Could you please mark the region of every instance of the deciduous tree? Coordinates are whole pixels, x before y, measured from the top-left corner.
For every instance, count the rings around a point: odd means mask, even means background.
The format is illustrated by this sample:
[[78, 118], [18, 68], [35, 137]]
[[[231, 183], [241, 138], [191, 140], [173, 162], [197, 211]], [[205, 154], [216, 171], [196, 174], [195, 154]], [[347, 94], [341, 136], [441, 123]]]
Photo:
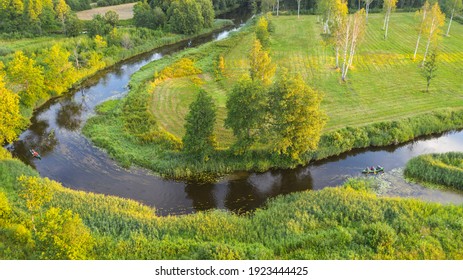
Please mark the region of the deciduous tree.
[[43, 63], [45, 64], [44, 71], [45, 81], [45, 85], [50, 93], [51, 92], [55, 95], [59, 95], [65, 92], [69, 88], [76, 82], [76, 73], [75, 69], [72, 64], [69, 60], [70, 52], [69, 52], [58, 45], [54, 45], [43, 53]]
[[29, 107], [33, 106], [38, 99], [47, 97], [45, 92], [43, 71], [42, 67], [36, 65], [35, 61], [31, 58], [26, 57], [22, 51], [17, 51], [14, 55], [12, 61], [8, 64], [7, 73], [13, 89], [15, 92], [19, 92], [22, 103]]
[[22, 198], [26, 201], [26, 206], [30, 212], [33, 225], [35, 231], [35, 216], [42, 213], [42, 207], [52, 199], [52, 195], [51, 181], [47, 179], [43, 179], [38, 177], [23, 176], [18, 177], [18, 181], [22, 189], [19, 195]]
[[416, 58], [417, 53], [418, 49], [422, 34], [425, 32], [427, 24], [427, 16], [430, 11], [430, 6], [428, 1], [426, 1], [421, 10], [416, 13], [422, 17], [418, 30], [418, 36], [416, 45], [413, 57], [413, 60], [417, 59]]
[[322, 129], [326, 122], [326, 116], [320, 111], [321, 95], [306, 84], [300, 75], [290, 76], [284, 68], [280, 77], [274, 85], [269, 95], [270, 99], [270, 111], [272, 115], [272, 129], [274, 148], [278, 153], [288, 155], [293, 159], [299, 160], [301, 155], [309, 150], [313, 150], [317, 147], [320, 137]]
[[429, 86], [431, 82], [432, 79], [436, 76], [437, 66], [437, 51], [438, 50], [434, 49], [429, 57], [429, 59], [424, 62], [422, 69], [422, 74], [423, 76], [426, 80], [426, 92], [429, 92]]
[[356, 49], [358, 45], [363, 37], [365, 30], [366, 26], [365, 17], [365, 11], [366, 10], [362, 9], [356, 12], [346, 23], [343, 28], [344, 36], [342, 43], [343, 56], [342, 57], [343, 62], [342, 67], [342, 72], [341, 77], [344, 82], [347, 78], [347, 74], [349, 69], [352, 65]]
[[271, 58], [268, 52], [262, 49], [262, 46], [259, 40], [255, 40], [249, 55], [250, 65], [250, 76], [253, 81], [260, 81], [265, 86], [270, 85], [273, 77], [275, 73], [276, 67], [271, 61]]
[[204, 161], [207, 160], [216, 145], [214, 133], [213, 134], [216, 117], [216, 107], [212, 98], [204, 90], [200, 89], [196, 99], [190, 104], [189, 111], [185, 119], [185, 126], [186, 132], [183, 138], [184, 150], [188, 153], [197, 158]]
[[445, 21], [445, 16], [441, 11], [438, 3], [435, 3], [432, 7], [426, 21], [426, 29], [428, 38], [425, 51], [423, 58], [423, 64], [426, 60], [426, 59], [429, 49], [432, 41], [434, 45], [434, 48], [437, 48], [437, 45], [439, 37], [441, 30], [440, 28], [444, 25]]
[[387, 39], [388, 33], [388, 29], [391, 13], [395, 10], [397, 3], [398, 0], [384, 0], [383, 9], [385, 13], [384, 21], [383, 26], [383, 30], [385, 30], [384, 38]]
[[259, 81], [253, 81], [248, 77], [243, 77], [233, 88], [229, 96], [226, 104], [227, 110], [227, 117], [225, 120], [225, 127], [233, 130], [233, 133], [237, 139], [234, 148], [235, 152], [239, 154], [244, 153], [259, 137], [266, 122], [265, 119], [268, 109], [268, 97], [267, 90], [263, 88]]
[[268, 29], [268, 22], [265, 17], [261, 16], [258, 21], [256, 28], [256, 38], [260, 41], [261, 45], [265, 48], [267, 48], [269, 44], [269, 40], [270, 36]]
[[442, 9], [443, 11], [447, 16], [450, 15], [450, 18], [448, 27], [445, 35], [449, 37], [449, 34], [452, 22], [455, 14], [457, 13], [457, 14], [461, 12], [463, 8], [463, 5], [462, 0], [442, 0], [441, 3]]
[[41, 252], [41, 259], [60, 259], [79, 260], [91, 258], [91, 250], [95, 244], [88, 228], [83, 223], [78, 214], [74, 214], [71, 210], [63, 210], [53, 207], [46, 211], [43, 218], [39, 221], [35, 235], [36, 245], [37, 249]]
[[6, 142], [11, 142], [16, 139], [19, 133], [25, 122], [23, 118], [20, 113], [19, 102], [19, 96], [6, 88], [4, 81], [4, 72], [1, 71], [2, 66], [0, 62], [0, 146]]

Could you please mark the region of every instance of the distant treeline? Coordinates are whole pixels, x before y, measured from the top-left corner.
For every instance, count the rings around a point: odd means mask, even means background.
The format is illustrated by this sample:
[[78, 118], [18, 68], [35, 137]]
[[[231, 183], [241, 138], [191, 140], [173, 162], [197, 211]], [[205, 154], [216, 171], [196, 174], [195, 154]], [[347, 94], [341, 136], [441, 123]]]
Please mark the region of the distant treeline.
[[[421, 8], [426, 1], [427, 0], [398, 0], [396, 8], [406, 11], [413, 11]], [[311, 14], [315, 14], [317, 7], [317, 0], [301, 0], [301, 11]], [[297, 11], [297, 0], [280, 0], [279, 7], [279, 11]], [[363, 0], [347, 0], [349, 10], [356, 10], [366, 6]], [[268, 10], [264, 7], [276, 8], [277, 0], [258, 0], [258, 6]], [[382, 8], [384, 0], [374, 0], [370, 5], [370, 9], [374, 12], [375, 10], [378, 11]]]
[[[96, 0], [98, 1], [92, 0], [66, 0], [66, 3], [70, 6], [72, 10], [77, 11], [91, 9], [91, 3], [96, 2], [98, 7], [117, 5], [128, 3], [139, 2], [141, 1], [127, 0]], [[253, 2], [249, 0], [212, 0], [215, 12], [218, 13], [239, 5], [244, 5], [242, 4]], [[147, 1], [151, 6], [155, 6], [155, 2], [161, 2], [156, 0]], [[173, 0], [169, 0], [168, 2], [173, 2]], [[166, 2], [168, 1], [163, 1]]]

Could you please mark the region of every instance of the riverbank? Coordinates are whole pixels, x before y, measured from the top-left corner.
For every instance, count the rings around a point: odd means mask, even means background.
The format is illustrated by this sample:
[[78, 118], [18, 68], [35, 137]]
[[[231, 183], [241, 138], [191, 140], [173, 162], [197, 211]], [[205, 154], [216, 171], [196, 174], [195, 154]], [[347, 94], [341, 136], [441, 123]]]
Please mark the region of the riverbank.
[[[330, 61], [326, 54], [320, 55], [316, 40], [300, 43], [295, 36], [303, 33], [304, 24], [310, 25], [310, 36], [319, 36], [315, 17], [305, 16], [297, 24], [289, 24], [297, 17], [274, 17], [275, 32], [271, 38], [271, 49], [277, 64], [286, 66], [302, 74], [325, 94], [322, 106], [330, 119], [324, 130], [317, 150], [307, 153], [297, 162], [275, 155], [264, 146], [258, 144], [248, 155], [235, 156], [229, 149], [235, 139], [229, 130], [222, 127], [226, 113], [225, 105], [228, 90], [246, 70], [247, 50], [255, 36], [251, 29], [246, 29], [219, 43], [211, 43], [194, 50], [190, 50], [148, 65], [132, 76], [130, 84], [131, 90], [126, 99], [105, 104], [97, 110], [99, 115], [88, 122], [83, 131], [96, 145], [107, 150], [110, 155], [125, 167], [135, 164], [152, 170], [164, 177], [187, 180], [215, 180], [219, 176], [242, 170], [259, 172], [275, 168], [293, 168], [299, 165], [335, 156], [354, 149], [395, 145], [409, 141], [419, 137], [463, 128], [462, 92], [454, 92], [458, 82], [451, 80], [452, 76], [440, 78], [446, 83], [444, 87], [427, 94], [413, 89], [413, 84], [401, 85], [410, 87], [402, 91], [390, 90], [389, 84], [382, 87], [366, 85], [372, 72], [390, 77], [380, 83], [400, 82], [396, 74], [407, 69], [416, 80], [413, 62], [407, 58], [402, 46], [396, 47], [394, 43], [404, 40], [397, 31], [393, 33], [391, 41], [386, 45], [387, 51], [397, 51], [400, 57], [394, 66], [383, 64], [384, 54], [372, 55], [370, 50], [385, 51], [385, 45], [374, 38], [381, 36], [377, 30], [369, 33], [372, 43], [362, 48], [358, 56], [370, 58], [358, 62], [353, 72], [353, 78], [346, 84], [340, 84], [337, 80], [338, 73], [331, 68], [325, 68], [324, 64]], [[203, 81], [201, 87], [210, 93], [218, 105], [218, 122], [215, 128], [219, 149], [205, 162], [197, 162], [175, 149], [184, 133], [183, 124], [187, 109], [197, 88], [190, 77], [172, 78], [156, 86], [154, 93], [150, 86], [154, 74], [183, 57], [192, 58], [204, 74], [197, 76]], [[457, 59], [460, 55], [454, 48], [463, 38], [458, 38], [446, 47], [448, 57], [454, 57], [442, 66], [444, 75], [458, 67]], [[131, 112], [141, 112], [139, 118], [153, 121], [145, 126], [127, 125], [128, 121], [123, 108], [132, 108]], [[226, 75], [221, 79], [214, 79], [214, 60], [222, 54], [226, 63]], [[398, 15], [398, 25], [412, 26], [412, 19], [410, 14]], [[380, 17], [374, 14], [370, 24], [380, 30]], [[401, 102], [404, 98], [413, 100], [412, 104]], [[306, 53], [307, 43], [311, 52], [308, 57]], [[379, 97], [376, 92], [389, 92]], [[374, 65], [378, 70], [371, 70]], [[309, 63], [316, 63], [313, 67]]]
[[[72, 190], [48, 179], [38, 179], [40, 183], [51, 188], [52, 200], [41, 207], [41, 211], [48, 212], [52, 207], [77, 214], [83, 225], [90, 234], [92, 242], [87, 247], [71, 248], [80, 255], [67, 255], [67, 247], [60, 247], [60, 243], [51, 243], [46, 249], [36, 245], [42, 244], [33, 230], [25, 201], [17, 195], [22, 189], [17, 179], [20, 175], [39, 176], [32, 168], [15, 159], [8, 159], [0, 152], [0, 204], [0, 258], [4, 259], [71, 258], [75, 256], [86, 259], [462, 259], [463, 241], [460, 237], [463, 226], [460, 219], [463, 214], [463, 206], [448, 206], [411, 199], [391, 198], [381, 198], [373, 194], [370, 180], [350, 179], [344, 186], [316, 191], [307, 191], [281, 196], [268, 202], [265, 208], [256, 210], [252, 214], [239, 216], [226, 211], [211, 211], [182, 216], [157, 217], [154, 209], [126, 199]], [[65, 227], [52, 231], [59, 238], [68, 238], [66, 244], [75, 244], [74, 236], [65, 236]], [[44, 224], [39, 224], [37, 229], [40, 233]], [[42, 255], [42, 250], [47, 250], [47, 255]], [[61, 255], [52, 255], [54, 251]]]
[[446, 189], [453, 189], [462, 192], [463, 190], [463, 153], [459, 152], [448, 152], [450, 153], [434, 154], [427, 154], [416, 157], [408, 161], [404, 171], [404, 173], [409, 179], [424, 183], [425, 184]]
[[27, 121], [31, 119], [35, 110], [39, 108], [52, 99], [58, 98], [72, 90], [87, 85], [86, 81], [91, 80], [101, 72], [109, 70], [125, 61], [152, 51], [161, 47], [180, 43], [217, 32], [235, 24], [230, 20], [216, 19], [212, 28], [203, 29], [200, 33], [193, 35], [184, 35], [168, 33], [146, 29], [124, 28], [117, 29], [118, 34], [114, 35], [120, 37], [124, 34], [130, 34], [129, 41], [130, 45], [124, 47], [112, 42], [108, 39], [102, 38], [100, 43], [96, 43], [96, 38], [95, 40], [85, 35], [74, 38], [57, 37], [13, 40], [2, 42], [0, 46], [3, 52], [2, 60], [8, 68], [8, 63], [12, 60], [15, 53], [19, 51], [23, 52], [26, 56], [33, 57], [38, 61], [42, 61], [47, 58], [43, 56], [44, 50], [58, 45], [62, 50], [66, 51], [69, 58], [73, 55], [73, 63], [77, 63], [74, 67], [74, 72], [72, 78], [65, 77], [61, 82], [60, 77], [56, 77], [54, 83], [61, 84], [65, 88], [64, 92], [45, 91], [32, 106], [27, 106], [27, 104], [21, 103], [21, 114]]

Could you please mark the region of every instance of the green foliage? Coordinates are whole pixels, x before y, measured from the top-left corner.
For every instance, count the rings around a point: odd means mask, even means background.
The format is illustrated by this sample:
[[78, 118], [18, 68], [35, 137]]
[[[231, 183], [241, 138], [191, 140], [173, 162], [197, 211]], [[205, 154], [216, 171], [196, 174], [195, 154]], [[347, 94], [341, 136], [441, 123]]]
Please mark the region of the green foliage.
[[182, 140], [186, 152], [191, 154], [202, 161], [207, 161], [209, 156], [216, 146], [215, 139], [213, 132], [216, 119], [216, 106], [212, 98], [204, 90], [200, 89], [194, 102], [190, 104], [189, 112], [185, 119], [185, 128], [186, 132]]
[[343, 152], [358, 148], [363, 148], [373, 146], [383, 146], [401, 143], [411, 140], [418, 137], [460, 128], [463, 124], [463, 110], [440, 110], [428, 113], [415, 115], [415, 116], [394, 121], [382, 122], [375, 123], [361, 127], [348, 127], [327, 133], [324, 133], [321, 137], [319, 147], [315, 153], [309, 153], [306, 160], [313, 159], [322, 159], [332, 155], [338, 155]]
[[31, 212], [33, 223], [34, 221], [33, 216], [38, 213], [41, 213], [42, 207], [51, 200], [53, 195], [52, 190], [53, 185], [48, 178], [42, 179], [38, 177], [30, 177], [22, 175], [17, 179], [23, 190], [18, 195], [25, 200], [27, 209]]
[[326, 116], [320, 109], [321, 95], [306, 84], [300, 75], [294, 76], [288, 75], [287, 70], [283, 70], [281, 77], [279, 78], [270, 92], [270, 108], [272, 125], [271, 132], [273, 136], [274, 149], [279, 153], [288, 155], [295, 160], [300, 160], [301, 155], [305, 153], [309, 150], [316, 150], [319, 141], [322, 129], [326, 122]]
[[408, 177], [417, 180], [429, 183], [447, 186], [456, 189], [463, 190], [463, 153], [453, 152], [441, 154], [432, 154], [422, 155], [409, 160], [403, 173]]
[[[25, 121], [20, 113], [19, 100], [19, 96], [15, 94], [6, 88], [3, 80], [2, 65], [0, 61], [0, 105], [1, 103], [0, 112], [0, 144], [13, 141], [18, 136], [20, 131], [25, 125]], [[0, 158], [3, 158], [6, 151], [0, 149], [1, 154]]]
[[350, 180], [346, 186], [315, 191], [300, 192], [278, 197], [269, 201], [265, 207], [247, 215], [240, 216], [224, 211], [212, 211], [180, 216], [157, 217], [153, 209], [130, 200], [79, 191], [71, 190], [51, 181], [46, 181], [55, 192], [49, 209], [37, 225], [37, 234], [32, 233], [22, 213], [21, 202], [14, 198], [18, 196], [15, 177], [22, 173], [34, 173], [33, 169], [16, 160], [0, 161], [0, 178], [3, 183], [0, 188], [0, 215], [3, 223], [0, 227], [0, 257], [4, 259], [35, 259], [39, 258], [58, 259], [291, 259], [462, 259], [463, 241], [460, 237], [463, 229], [463, 206], [434, 204], [412, 199], [380, 198], [370, 191], [371, 182], [360, 179]]
[[259, 82], [252, 81], [249, 77], [244, 77], [234, 86], [229, 96], [226, 104], [227, 110], [227, 117], [225, 120], [225, 126], [233, 130], [233, 133], [237, 140], [233, 148], [236, 153], [241, 154], [245, 152], [258, 138], [262, 133], [268, 112], [268, 95], [266, 91]]
[[437, 54], [435, 49], [430, 55], [427, 60], [423, 63], [423, 67], [421, 71], [423, 76], [426, 80], [426, 92], [430, 91], [429, 90], [429, 86], [432, 79], [436, 76], [437, 66]]
[[133, 9], [134, 13], [134, 20], [135, 26], [140, 27], [144, 27], [153, 29], [157, 29], [161, 27], [165, 24], [166, 20], [166, 15], [160, 7], [155, 7], [153, 10], [150, 6], [146, 1], [142, 1], [144, 2], [139, 2], [135, 5]]
[[73, 65], [69, 60], [70, 56], [70, 52], [69, 52], [58, 45], [54, 45], [48, 50], [44, 51], [43, 55], [43, 63], [45, 64], [44, 71], [44, 83], [48, 91], [54, 96], [63, 94], [66, 91], [77, 81], [76, 70]]
[[268, 48], [269, 44], [270, 37], [269, 30], [268, 28], [269, 24], [266, 18], [262, 16], [259, 19], [256, 26], [256, 37], [264, 48]]
[[112, 29], [113, 28], [110, 22], [103, 16], [99, 14], [95, 14], [97, 15], [94, 15], [93, 19], [87, 23], [87, 28], [88, 34], [90, 37], [94, 37], [97, 35], [104, 36], [108, 34]]
[[274, 74], [276, 70], [276, 64], [272, 63], [271, 58], [268, 51], [263, 50], [261, 44], [259, 40], [255, 40], [253, 45], [249, 54], [250, 72], [250, 76], [253, 81], [257, 81], [261, 82], [264, 86], [268, 86], [271, 84]]
[[63, 210], [53, 207], [48, 210], [40, 220], [37, 226], [36, 241], [37, 250], [41, 251], [41, 259], [67, 259], [74, 260], [91, 258], [90, 252], [93, 246], [93, 239], [89, 231], [82, 222], [78, 214], [74, 214], [71, 210]]
[[111, 11], [107, 11], [104, 16], [105, 22], [108, 24], [113, 28], [114, 28], [118, 25], [119, 21], [119, 16], [117, 12], [109, 10]]
[[65, 28], [65, 18], [70, 14], [70, 8], [63, 0], [59, 1], [43, 0], [14, 0], [12, 1], [3, 1], [0, 5], [0, 18], [2, 18], [0, 25], [0, 33], [18, 34], [21, 36], [25, 36], [49, 34], [55, 32], [60, 31], [60, 26]]
[[37, 66], [35, 60], [26, 56], [22, 51], [19, 51], [14, 54], [13, 60], [8, 64], [7, 73], [8, 76], [13, 88], [20, 94], [22, 103], [27, 107], [31, 107], [35, 106], [36, 102], [41, 99], [45, 99], [47, 95], [44, 84], [43, 67]]
[[180, 0], [172, 2], [172, 3], [169, 9], [168, 16], [168, 21], [171, 28], [173, 32], [184, 34], [195, 34], [199, 32], [202, 28], [206, 26], [205, 21], [203, 17], [201, 9], [201, 5], [197, 2], [192, 0]]

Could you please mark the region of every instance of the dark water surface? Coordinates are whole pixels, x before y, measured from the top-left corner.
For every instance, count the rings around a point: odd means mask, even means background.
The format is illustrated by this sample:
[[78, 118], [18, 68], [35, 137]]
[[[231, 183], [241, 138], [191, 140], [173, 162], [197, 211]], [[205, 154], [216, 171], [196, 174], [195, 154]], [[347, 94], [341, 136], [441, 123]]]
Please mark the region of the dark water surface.
[[[239, 212], [251, 210], [261, 206], [270, 198], [282, 194], [305, 190], [317, 190], [327, 186], [339, 185], [348, 177], [360, 175], [360, 170], [368, 165], [382, 165], [386, 170], [401, 167], [411, 158], [424, 153], [454, 151], [463, 151], [463, 132], [449, 133], [415, 141], [403, 145], [378, 149], [366, 149], [351, 152], [306, 166], [290, 170], [274, 170], [263, 173], [237, 172], [214, 184], [199, 185], [192, 183], [167, 180], [151, 175], [148, 171], [138, 168], [125, 169], [119, 166], [103, 152], [91, 144], [81, 133], [81, 129], [87, 119], [94, 115], [95, 106], [106, 100], [120, 98], [126, 94], [130, 76], [144, 65], [165, 55], [179, 51], [187, 47], [194, 47], [212, 40], [222, 39], [228, 36], [229, 31], [219, 32], [190, 41], [162, 48], [126, 61], [108, 70], [85, 82], [79, 89], [47, 103], [36, 112], [31, 125], [14, 145], [14, 155], [32, 166], [43, 176], [59, 181], [65, 186], [73, 189], [113, 195], [136, 200], [156, 208], [159, 215], [191, 213], [197, 211], [218, 208]], [[446, 192], [444, 202], [463, 203], [463, 194]], [[429, 200], [442, 201], [442, 197], [423, 188], [421, 197]], [[239, 15], [231, 14], [237, 25], [231, 29], [239, 28], [242, 22], [249, 18], [248, 14]], [[32, 159], [27, 151], [31, 148], [37, 149], [42, 155], [42, 161]]]

